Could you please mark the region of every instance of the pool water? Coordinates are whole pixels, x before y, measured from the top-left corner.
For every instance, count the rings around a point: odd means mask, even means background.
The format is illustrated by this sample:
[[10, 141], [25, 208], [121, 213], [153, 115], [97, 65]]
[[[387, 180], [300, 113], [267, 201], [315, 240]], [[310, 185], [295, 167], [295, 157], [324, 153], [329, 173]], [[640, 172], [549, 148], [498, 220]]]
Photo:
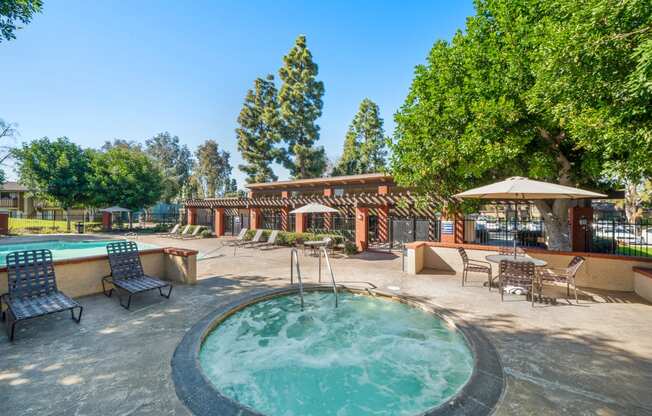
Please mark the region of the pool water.
[[[53, 240], [47, 240], [47, 241], [16, 244], [0, 244], [0, 265], [6, 265], [6, 256], [11, 252], [29, 250], [48, 249], [52, 251], [54, 260], [77, 258], [106, 254], [106, 244], [119, 240], [89, 241], [75, 241]], [[140, 250], [152, 248], [156, 248], [158, 246], [138, 242], [137, 245]]]
[[333, 293], [311, 292], [305, 295], [306, 308], [302, 313], [297, 295], [283, 296], [251, 305], [232, 315], [214, 329], [206, 338], [200, 352], [200, 364], [205, 374], [222, 394], [261, 413], [271, 416], [310, 415], [416, 415], [445, 402], [467, 382], [473, 372], [474, 358], [461, 334], [434, 315], [398, 302], [345, 292], [340, 294], [339, 308], [334, 309]]

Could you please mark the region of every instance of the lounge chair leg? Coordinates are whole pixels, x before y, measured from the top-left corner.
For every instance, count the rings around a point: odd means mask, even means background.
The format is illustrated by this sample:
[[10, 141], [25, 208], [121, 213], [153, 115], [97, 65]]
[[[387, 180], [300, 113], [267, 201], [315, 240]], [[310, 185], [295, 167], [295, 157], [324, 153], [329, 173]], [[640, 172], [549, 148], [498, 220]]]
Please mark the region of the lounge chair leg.
[[74, 309], [76, 308], [73, 308], [69, 311], [71, 311], [71, 318], [78, 324], [80, 323], [83, 311], [83, 307], [79, 305], [78, 309], [79, 309], [77, 318], [75, 318], [74, 313]]
[[169, 288], [167, 295], [163, 294], [162, 288], [160, 287], [158, 288], [160, 296], [164, 297], [169, 300], [173, 287], [174, 286], [170, 285]]

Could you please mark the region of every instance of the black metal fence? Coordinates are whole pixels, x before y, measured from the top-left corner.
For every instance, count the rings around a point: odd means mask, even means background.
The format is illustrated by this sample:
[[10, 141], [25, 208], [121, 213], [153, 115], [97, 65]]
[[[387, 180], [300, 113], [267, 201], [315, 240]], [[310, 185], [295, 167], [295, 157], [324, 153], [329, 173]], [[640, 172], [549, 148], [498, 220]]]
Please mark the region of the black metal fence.
[[631, 223], [622, 218], [614, 218], [606, 220], [594, 220], [590, 227], [585, 227], [585, 245], [588, 252], [605, 253], [627, 256], [633, 256], [652, 257], [652, 220], [646, 219]]
[[485, 245], [510, 246], [514, 245], [514, 239], [516, 239], [516, 245], [522, 247], [546, 247], [545, 240], [546, 242], [545, 229], [543, 220], [538, 219], [526, 220], [486, 219], [465, 219], [464, 230], [465, 238], [465, 242]]

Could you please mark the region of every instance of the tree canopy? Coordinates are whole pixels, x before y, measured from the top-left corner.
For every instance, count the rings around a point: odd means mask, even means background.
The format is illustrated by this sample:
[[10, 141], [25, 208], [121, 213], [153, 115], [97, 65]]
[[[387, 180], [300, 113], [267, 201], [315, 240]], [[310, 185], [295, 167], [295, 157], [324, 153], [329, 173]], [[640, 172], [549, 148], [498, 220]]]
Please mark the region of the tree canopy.
[[194, 164], [191, 153], [186, 145], [181, 145], [177, 136], [173, 136], [167, 132], [163, 132], [145, 141], [145, 152], [156, 161], [163, 173], [163, 190], [162, 199], [167, 202], [174, 200], [182, 195], [184, 188], [188, 183]]
[[273, 75], [268, 75], [265, 79], [257, 78], [254, 83], [254, 89], [247, 92], [244, 104], [237, 121], [240, 127], [235, 130], [238, 140], [238, 148], [245, 163], [238, 166], [240, 170], [247, 174], [246, 183], [275, 181], [277, 178], [270, 165], [281, 156], [275, 145], [280, 142], [279, 126], [280, 128], [279, 108], [276, 89]]
[[230, 154], [226, 151], [220, 150], [216, 141], [212, 140], [206, 140], [203, 144], [199, 146], [196, 152], [197, 164], [195, 175], [202, 188], [202, 193], [204, 197], [213, 198], [224, 193], [231, 184], [230, 177], [232, 170], [230, 163]]
[[359, 109], [350, 125], [345, 138], [343, 153], [333, 170], [333, 176], [358, 174], [379, 172], [385, 168], [386, 146], [386, 140], [383, 127], [383, 121], [379, 114], [379, 109], [378, 105], [366, 97], [360, 104]]
[[0, 43], [4, 40], [8, 41], [16, 38], [15, 31], [22, 28], [18, 23], [28, 24], [31, 20], [34, 14], [41, 12], [42, 8], [42, 0], [2, 0], [0, 3]]
[[[641, 79], [640, 73], [649, 70], [649, 56], [646, 52], [652, 26], [652, 4], [648, 1], [591, 0], [583, 2], [568, 0], [539, 1], [535, 0], [485, 0], [476, 2], [476, 15], [469, 18], [464, 32], [458, 32], [450, 43], [439, 41], [434, 44], [425, 65], [418, 65], [407, 99], [395, 117], [397, 125], [391, 160], [392, 171], [399, 184], [416, 187], [436, 196], [444, 211], [460, 209], [452, 195], [462, 190], [513, 175], [522, 175], [568, 185], [596, 187], [613, 175], [638, 175], [651, 168], [652, 144], [652, 92]], [[565, 229], [568, 202], [558, 201], [552, 203], [541, 201], [536, 204], [542, 213], [551, 238], [551, 248], [568, 248], [568, 235]]]
[[96, 207], [104, 207], [116, 205], [133, 210], [137, 210], [151, 206], [160, 200], [163, 190], [163, 176], [159, 167], [146, 154], [139, 150], [127, 147], [115, 146], [106, 151], [89, 151], [91, 163], [88, 173], [90, 186], [89, 199], [89, 204]]
[[317, 177], [322, 175], [326, 166], [326, 157], [323, 147], [314, 147], [319, 138], [319, 127], [315, 122], [322, 114], [324, 87], [323, 82], [317, 80], [318, 70], [317, 64], [313, 61], [311, 52], [307, 47], [305, 36], [301, 35], [296, 39], [294, 46], [283, 59], [283, 66], [278, 70], [282, 85], [279, 92], [280, 113], [282, 122], [281, 127], [281, 135], [287, 146], [284, 159], [284, 166], [290, 170], [292, 176], [297, 179]]

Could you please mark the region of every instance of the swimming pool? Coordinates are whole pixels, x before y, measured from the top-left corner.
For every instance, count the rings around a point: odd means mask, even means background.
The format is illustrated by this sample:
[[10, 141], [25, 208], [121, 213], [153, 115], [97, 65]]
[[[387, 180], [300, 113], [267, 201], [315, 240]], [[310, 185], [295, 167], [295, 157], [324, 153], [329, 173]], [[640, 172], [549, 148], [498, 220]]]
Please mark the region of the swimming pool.
[[[48, 249], [52, 251], [54, 260], [68, 259], [93, 256], [106, 254], [106, 244], [119, 240], [106, 240], [98, 241], [94, 240], [82, 241], [50, 240], [45, 241], [30, 242], [15, 244], [0, 244], [0, 266], [6, 265], [6, 256], [11, 252], [29, 250]], [[141, 251], [145, 249], [158, 248], [155, 245], [137, 242], [138, 247]]]
[[416, 415], [441, 405], [459, 392], [473, 374], [474, 357], [463, 335], [438, 316], [399, 302], [346, 292], [341, 293], [339, 307], [333, 308], [332, 293], [312, 292], [305, 295], [305, 310], [301, 311], [298, 295], [285, 295], [255, 303], [229, 316], [207, 335], [199, 352], [199, 364], [204, 374], [223, 396], [267, 416], [285, 415]]

